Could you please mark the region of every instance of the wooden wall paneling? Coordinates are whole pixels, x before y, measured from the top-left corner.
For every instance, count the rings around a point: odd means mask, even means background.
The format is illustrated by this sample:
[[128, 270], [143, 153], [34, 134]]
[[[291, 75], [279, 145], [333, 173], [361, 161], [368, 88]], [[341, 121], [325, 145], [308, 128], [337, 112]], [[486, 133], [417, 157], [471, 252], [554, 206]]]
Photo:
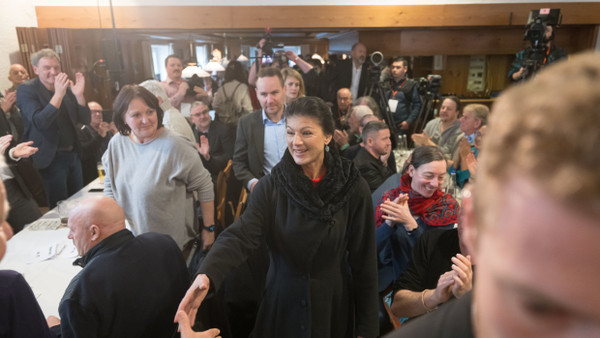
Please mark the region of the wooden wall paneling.
[[488, 94], [494, 92], [499, 92], [503, 90], [510, 84], [507, 75], [514, 57], [513, 55], [487, 55], [486, 76], [486, 90]]
[[[527, 45], [523, 38], [525, 31], [525, 27], [513, 28], [480, 27], [476, 28], [419, 29], [369, 30], [359, 31], [359, 40], [364, 42], [370, 52], [377, 50], [381, 51], [386, 57], [391, 56], [455, 55], [496, 55], [513, 54]], [[584, 26], [563, 26], [557, 30], [556, 43], [571, 53], [593, 48], [595, 43], [595, 26], [588, 25]]]
[[448, 55], [444, 61], [444, 69], [438, 72], [442, 77], [442, 83], [440, 93], [445, 94], [450, 94], [459, 96], [463, 96], [467, 93], [466, 89], [469, 70], [470, 56], [466, 55]]
[[[600, 3], [593, 3], [561, 2], [563, 3], [516, 3], [484, 4], [370, 6], [120, 6], [114, 7], [115, 20], [118, 28], [173, 28], [186, 29], [209, 28], [215, 29], [246, 28], [294, 28], [303, 27], [307, 28], [346, 27], [352, 28], [429, 27], [486, 26], [525, 25], [530, 10], [544, 7], [561, 8], [564, 17], [563, 24], [600, 24]], [[86, 28], [111, 28], [110, 9], [106, 6], [93, 7], [81, 6], [35, 6], [39, 27]]]

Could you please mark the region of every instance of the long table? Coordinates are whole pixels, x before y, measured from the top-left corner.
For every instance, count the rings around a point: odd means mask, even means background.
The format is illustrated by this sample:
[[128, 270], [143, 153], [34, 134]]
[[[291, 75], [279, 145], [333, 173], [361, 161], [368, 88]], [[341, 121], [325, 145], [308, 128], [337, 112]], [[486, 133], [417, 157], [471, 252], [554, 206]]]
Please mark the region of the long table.
[[[64, 292], [71, 279], [80, 271], [81, 267], [71, 265], [77, 257], [77, 252], [71, 240], [67, 238], [69, 228], [61, 227], [55, 230], [34, 230], [43, 220], [45, 225], [61, 224], [56, 208], [46, 213], [37, 221], [30, 224], [8, 241], [6, 255], [0, 263], [0, 270], [8, 269], [20, 272], [31, 287], [45, 316], [53, 315], [58, 317], [58, 306]], [[89, 196], [102, 195], [102, 184], [97, 179], [68, 199], [69, 203], [76, 204], [78, 200]], [[48, 255], [53, 257], [45, 259]]]

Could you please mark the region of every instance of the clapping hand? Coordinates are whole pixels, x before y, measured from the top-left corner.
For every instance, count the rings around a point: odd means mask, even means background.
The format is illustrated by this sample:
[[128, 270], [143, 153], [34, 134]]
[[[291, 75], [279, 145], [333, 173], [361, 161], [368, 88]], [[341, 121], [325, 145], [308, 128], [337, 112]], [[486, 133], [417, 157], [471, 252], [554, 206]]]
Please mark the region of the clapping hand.
[[200, 142], [196, 144], [197, 148], [199, 152], [207, 161], [210, 160], [210, 149], [209, 142], [206, 136], [202, 135], [200, 137]]
[[27, 141], [29, 142], [24, 142], [20, 143], [13, 148], [12, 156], [15, 158], [27, 158], [31, 156], [37, 152], [40, 149], [36, 147], [32, 147], [33, 143], [33, 141]]
[[471, 146], [467, 138], [465, 137], [466, 138], [462, 138], [459, 144], [459, 153], [461, 161], [466, 159], [467, 155], [471, 153]]
[[0, 104], [0, 108], [5, 112], [7, 112], [11, 110], [16, 101], [16, 92], [11, 92], [5, 91], [5, 96], [2, 100]]
[[69, 80], [69, 84], [72, 92], [76, 97], [83, 97], [83, 95], [85, 87], [85, 78], [83, 74], [79, 72], [78, 71], [75, 75], [75, 82]]
[[3, 154], [4, 154], [7, 148], [9, 147], [13, 137], [13, 135], [9, 134], [1, 137], [0, 138], [0, 153]]
[[451, 259], [453, 263], [452, 268], [453, 273], [454, 271], [454, 284], [452, 288], [452, 292], [456, 298], [459, 298], [472, 289], [472, 268], [471, 259], [470, 255], [465, 256], [459, 253]]
[[335, 142], [340, 147], [346, 144], [349, 144], [349, 138], [347, 132], [344, 130], [335, 129], [333, 137]]
[[426, 145], [430, 142], [430, 138], [426, 131], [422, 131], [424, 132], [421, 134], [412, 134], [411, 139], [412, 137], [413, 142], [420, 146]]
[[418, 227], [418, 225], [412, 215], [409, 208], [408, 203], [409, 198], [407, 194], [400, 194], [397, 198], [392, 201], [387, 199], [382, 203], [380, 207], [387, 224], [391, 226], [395, 223], [402, 223], [407, 231], [411, 231]]

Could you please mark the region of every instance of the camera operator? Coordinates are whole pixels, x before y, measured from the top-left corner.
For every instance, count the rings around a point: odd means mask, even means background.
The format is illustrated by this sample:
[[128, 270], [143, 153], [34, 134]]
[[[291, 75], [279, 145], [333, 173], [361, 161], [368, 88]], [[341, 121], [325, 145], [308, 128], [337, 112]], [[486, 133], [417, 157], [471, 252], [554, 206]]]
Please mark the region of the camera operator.
[[[529, 40], [531, 45], [517, 53], [514, 61], [508, 73], [509, 80], [513, 82], [523, 80], [527, 78], [540, 68], [546, 65], [559, 60], [567, 58], [567, 53], [562, 49], [552, 44], [555, 36], [555, 26], [550, 24], [545, 24], [540, 21], [534, 21], [530, 25], [524, 39]], [[541, 42], [538, 48], [534, 48], [535, 39], [530, 36], [532, 29], [544, 29], [544, 34]]]
[[407, 60], [401, 57], [397, 57], [392, 60], [391, 67], [391, 77], [386, 85], [390, 86], [386, 91], [386, 96], [388, 100], [388, 105], [391, 110], [397, 133], [407, 134], [410, 126], [418, 116], [421, 108], [422, 103], [418, 91], [418, 83], [413, 79], [409, 79], [407, 75], [408, 65]]
[[311, 64], [307, 62], [298, 56], [293, 51], [289, 51], [273, 53], [272, 44], [270, 40], [270, 35], [265, 38], [262, 38], [257, 45], [257, 59], [250, 69], [248, 77], [248, 84], [255, 87], [256, 85], [257, 75], [261, 68], [272, 66], [281, 69], [289, 67], [288, 59], [289, 60], [293, 61], [301, 71], [301, 73], [305, 86], [306, 96], [317, 96], [319, 91], [318, 80], [318, 74]]

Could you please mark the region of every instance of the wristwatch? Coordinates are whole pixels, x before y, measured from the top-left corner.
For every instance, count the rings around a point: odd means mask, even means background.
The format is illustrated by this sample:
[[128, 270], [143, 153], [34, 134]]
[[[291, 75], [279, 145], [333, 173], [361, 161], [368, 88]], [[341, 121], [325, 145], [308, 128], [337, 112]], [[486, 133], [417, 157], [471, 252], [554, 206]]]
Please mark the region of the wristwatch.
[[203, 230], [209, 231], [210, 232], [214, 232], [215, 228], [214, 230], [214, 224], [209, 226], [204, 226], [204, 225], [202, 226]]

